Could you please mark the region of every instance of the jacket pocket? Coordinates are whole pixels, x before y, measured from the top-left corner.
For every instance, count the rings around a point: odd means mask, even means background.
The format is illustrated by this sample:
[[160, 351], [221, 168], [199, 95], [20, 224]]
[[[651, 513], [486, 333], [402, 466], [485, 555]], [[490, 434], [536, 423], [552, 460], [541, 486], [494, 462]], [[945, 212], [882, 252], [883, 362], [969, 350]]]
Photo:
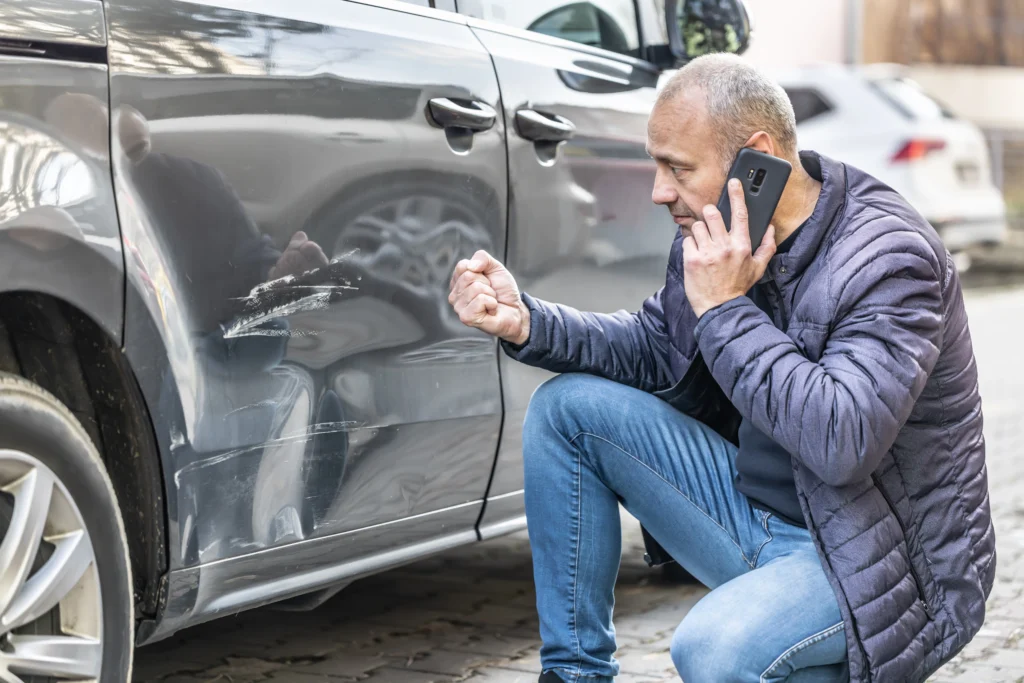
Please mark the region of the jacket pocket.
[[887, 506], [901, 529], [909, 570], [918, 592], [920, 601], [929, 620], [935, 620], [935, 614], [926, 596], [923, 580], [914, 565], [909, 545], [907, 528], [896, 508], [889, 494], [883, 485], [880, 476], [873, 472], [872, 477], [876, 488], [881, 494]]

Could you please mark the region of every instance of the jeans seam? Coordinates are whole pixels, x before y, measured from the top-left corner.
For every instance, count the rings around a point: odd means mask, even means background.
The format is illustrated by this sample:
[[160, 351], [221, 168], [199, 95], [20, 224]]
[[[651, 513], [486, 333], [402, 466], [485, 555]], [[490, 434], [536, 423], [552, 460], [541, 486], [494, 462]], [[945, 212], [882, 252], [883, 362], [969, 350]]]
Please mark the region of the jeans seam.
[[766, 532], [767, 538], [759, 545], [754, 554], [751, 564], [752, 569], [756, 568], [760, 553], [763, 549], [774, 537], [768, 527], [768, 521], [771, 516], [771, 513], [765, 512], [762, 516], [762, 526]]
[[772, 673], [780, 665], [794, 656], [794, 655], [812, 645], [822, 641], [831, 636], [844, 630], [844, 621], [839, 623], [810, 636], [801, 641], [788, 649], [781, 655], [766, 669], [762, 673], [760, 677], [760, 683], [766, 683], [766, 676]]
[[575, 446], [575, 441], [582, 436], [589, 436], [604, 442], [626, 455], [648, 470], [660, 479], [710, 521], [723, 531], [729, 539], [736, 547], [742, 559], [753, 569], [755, 565], [747, 558], [742, 548], [730, 532], [709, 514], [658, 472], [639, 458], [613, 442], [601, 436], [585, 431], [581, 431], [568, 441]]
[[571, 678], [565, 683], [576, 683], [581, 680], [601, 678], [606, 678], [606, 676], [599, 674], [587, 674], [583, 673], [582, 668], [574, 669], [571, 667], [561, 667], [557, 666], [546, 669], [542, 669], [542, 673], [560, 671], [565, 673]]
[[581, 519], [582, 495], [582, 467], [580, 450], [576, 448], [575, 488], [577, 508], [572, 541], [573, 547], [574, 565], [572, 579], [572, 619], [571, 630], [575, 644], [576, 658], [576, 675], [573, 680], [577, 680], [582, 670], [582, 659], [580, 642], [577, 627], [578, 622], [577, 607], [578, 579], [579, 553], [579, 539]]

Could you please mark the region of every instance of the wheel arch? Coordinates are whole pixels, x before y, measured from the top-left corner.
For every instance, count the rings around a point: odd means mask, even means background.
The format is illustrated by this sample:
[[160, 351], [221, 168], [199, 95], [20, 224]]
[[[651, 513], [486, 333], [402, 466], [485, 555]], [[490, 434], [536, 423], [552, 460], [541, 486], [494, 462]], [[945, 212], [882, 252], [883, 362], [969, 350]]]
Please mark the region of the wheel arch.
[[0, 370], [21, 376], [46, 389], [66, 405], [81, 423], [99, 451], [115, 490], [126, 528], [133, 576], [136, 621], [157, 618], [162, 584], [167, 568], [167, 518], [163, 473], [149, 411], [132, 370], [115, 335], [91, 315], [69, 301], [48, 292], [22, 289], [0, 292]]

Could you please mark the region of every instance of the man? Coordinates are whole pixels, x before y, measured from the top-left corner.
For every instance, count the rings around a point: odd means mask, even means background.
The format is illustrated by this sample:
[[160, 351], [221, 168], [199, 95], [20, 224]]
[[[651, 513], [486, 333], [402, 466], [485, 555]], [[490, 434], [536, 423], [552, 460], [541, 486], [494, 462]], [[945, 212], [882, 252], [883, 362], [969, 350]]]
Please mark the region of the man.
[[[648, 122], [648, 149], [658, 166], [652, 200], [667, 207], [681, 229], [670, 255], [666, 283], [635, 315], [585, 313], [520, 295], [510, 273], [482, 251], [456, 268], [450, 299], [463, 322], [503, 339], [506, 352], [522, 362], [565, 374], [544, 384], [532, 398], [524, 429], [525, 493], [542, 635], [542, 682], [609, 682], [617, 673], [612, 615], [613, 589], [620, 556], [620, 501], [671, 556], [712, 589], [685, 617], [672, 642], [671, 655], [685, 683], [753, 681], [922, 681], [968, 642], [981, 626], [995, 568], [976, 371], [958, 277], [938, 236], [894, 191], [856, 169], [810, 152], [797, 154], [794, 114], [783, 90], [738, 58], [715, 54], [689, 63], [665, 86]], [[792, 161], [794, 169], [765, 240], [752, 250], [741, 189], [730, 187], [733, 221], [729, 231], [714, 207], [735, 153], [745, 146]]]

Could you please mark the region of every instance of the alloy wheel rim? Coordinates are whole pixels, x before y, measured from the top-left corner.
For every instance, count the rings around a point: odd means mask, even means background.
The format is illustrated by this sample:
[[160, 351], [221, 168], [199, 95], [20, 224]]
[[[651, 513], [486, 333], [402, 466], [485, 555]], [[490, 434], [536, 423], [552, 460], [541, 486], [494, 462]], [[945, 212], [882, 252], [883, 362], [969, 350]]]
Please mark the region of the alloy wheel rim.
[[[85, 682], [99, 679], [102, 663], [102, 596], [94, 549], [79, 508], [64, 485], [49, 467], [33, 456], [19, 451], [0, 449], [0, 490], [14, 501], [10, 522], [0, 541], [0, 682], [21, 683], [26, 675]], [[51, 616], [54, 609], [59, 611], [59, 627], [47, 629], [55, 633], [25, 633], [40, 630], [32, 625]], [[40, 548], [45, 543], [53, 552], [37, 567]]]

